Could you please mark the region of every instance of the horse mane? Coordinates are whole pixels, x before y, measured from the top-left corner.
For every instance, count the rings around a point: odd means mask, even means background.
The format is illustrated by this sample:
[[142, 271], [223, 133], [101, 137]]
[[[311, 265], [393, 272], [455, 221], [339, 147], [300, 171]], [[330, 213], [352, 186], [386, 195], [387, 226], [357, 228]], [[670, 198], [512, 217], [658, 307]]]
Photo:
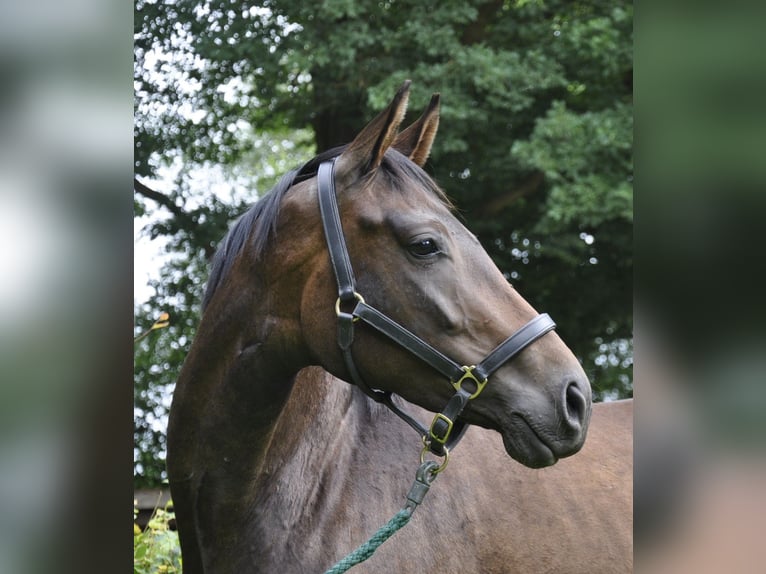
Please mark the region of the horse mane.
[[[228, 274], [236, 258], [242, 251], [249, 239], [256, 259], [260, 258], [271, 240], [275, 235], [282, 199], [289, 189], [301, 182], [316, 176], [320, 164], [340, 155], [347, 146], [340, 146], [321, 153], [301, 166], [286, 173], [276, 185], [235, 221], [216, 252], [211, 263], [211, 269], [202, 304], [202, 311], [206, 309], [217, 289]], [[413, 182], [431, 193], [449, 208], [454, 208], [444, 193], [423, 170], [404, 155], [390, 148], [381, 162], [382, 172], [387, 175], [392, 188], [406, 194], [408, 184]]]

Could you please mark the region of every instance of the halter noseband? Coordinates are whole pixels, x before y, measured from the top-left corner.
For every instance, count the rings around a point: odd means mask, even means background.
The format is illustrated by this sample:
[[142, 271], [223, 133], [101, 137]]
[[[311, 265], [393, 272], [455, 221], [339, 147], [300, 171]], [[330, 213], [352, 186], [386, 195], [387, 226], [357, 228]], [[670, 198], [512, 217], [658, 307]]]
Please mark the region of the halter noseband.
[[[439, 456], [444, 456], [458, 443], [468, 425], [457, 419], [469, 401], [481, 393], [491, 374], [533, 342], [555, 328], [555, 324], [548, 314], [541, 314], [531, 320], [494, 349], [477, 365], [461, 366], [378, 310], [367, 304], [355, 288], [355, 280], [342, 229], [336, 194], [334, 172], [334, 159], [320, 164], [317, 175], [320, 211], [329, 253], [337, 283], [339, 295], [335, 307], [338, 323], [338, 342], [347, 368], [355, 384], [376, 401], [384, 404], [421, 434], [427, 449]], [[355, 364], [351, 350], [354, 337], [354, 325], [360, 319], [447, 377], [456, 391], [443, 410], [435, 416], [429, 429], [393, 404], [392, 392], [373, 389], [366, 384]]]

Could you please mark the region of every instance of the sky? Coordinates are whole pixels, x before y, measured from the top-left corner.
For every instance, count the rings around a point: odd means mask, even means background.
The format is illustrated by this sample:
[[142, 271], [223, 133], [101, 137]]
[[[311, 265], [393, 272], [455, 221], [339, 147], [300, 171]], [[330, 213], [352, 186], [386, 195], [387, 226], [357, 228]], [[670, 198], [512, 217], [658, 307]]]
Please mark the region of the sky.
[[149, 287], [148, 283], [151, 278], [158, 278], [158, 271], [162, 265], [165, 256], [160, 239], [151, 240], [141, 233], [141, 229], [151, 220], [147, 217], [134, 218], [134, 270], [133, 279], [134, 305], [144, 301], [153, 294], [153, 290]]

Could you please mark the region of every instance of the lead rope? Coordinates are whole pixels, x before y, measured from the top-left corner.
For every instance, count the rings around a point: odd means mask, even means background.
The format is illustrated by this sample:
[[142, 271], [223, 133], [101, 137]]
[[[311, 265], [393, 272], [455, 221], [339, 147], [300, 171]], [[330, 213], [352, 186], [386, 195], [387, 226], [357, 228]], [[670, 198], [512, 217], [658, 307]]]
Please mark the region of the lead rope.
[[422, 463], [418, 469], [415, 480], [407, 496], [407, 502], [404, 507], [383, 526], [366, 542], [353, 551], [328, 570], [324, 574], [341, 574], [346, 572], [354, 566], [365, 561], [387, 540], [408, 523], [417, 507], [421, 504], [433, 481], [446, 465], [446, 460], [441, 466], [435, 462], [430, 460]]

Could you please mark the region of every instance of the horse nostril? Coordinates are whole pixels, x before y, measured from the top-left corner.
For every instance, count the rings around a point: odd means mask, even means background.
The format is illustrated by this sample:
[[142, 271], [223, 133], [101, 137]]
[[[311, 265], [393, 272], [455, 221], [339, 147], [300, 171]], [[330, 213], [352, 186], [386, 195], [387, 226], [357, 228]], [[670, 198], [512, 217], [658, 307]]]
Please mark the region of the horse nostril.
[[577, 382], [571, 380], [566, 387], [565, 392], [565, 406], [567, 419], [572, 426], [579, 426], [583, 424], [586, 415], [587, 405], [587, 401]]

